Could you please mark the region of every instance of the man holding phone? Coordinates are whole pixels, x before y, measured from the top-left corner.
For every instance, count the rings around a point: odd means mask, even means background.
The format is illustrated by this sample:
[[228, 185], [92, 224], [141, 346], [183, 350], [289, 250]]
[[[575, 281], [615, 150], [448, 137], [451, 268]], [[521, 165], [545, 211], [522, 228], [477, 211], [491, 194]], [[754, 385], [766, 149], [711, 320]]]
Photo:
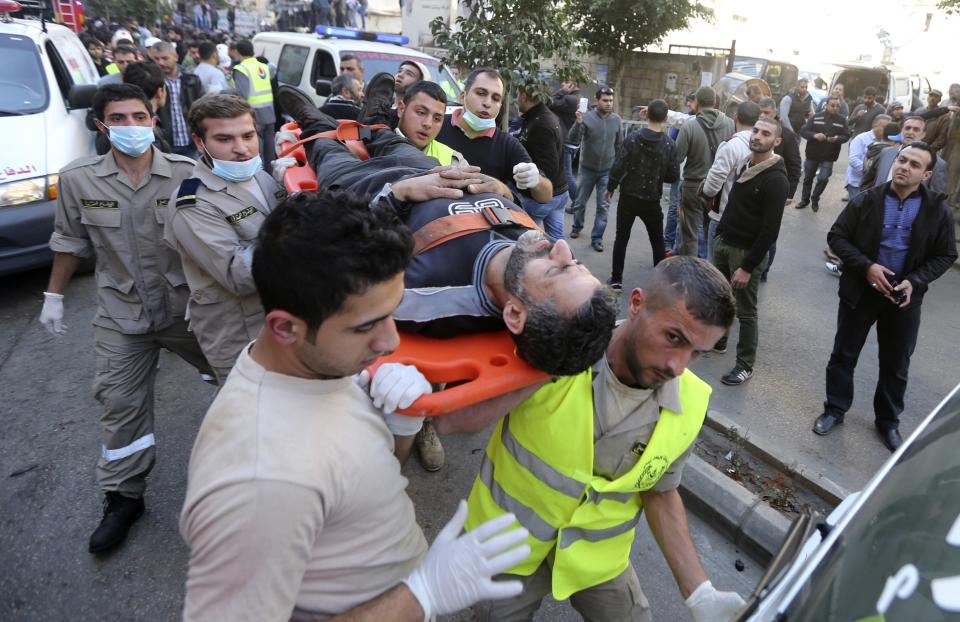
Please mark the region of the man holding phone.
[[826, 399], [823, 413], [816, 420], [813, 432], [824, 437], [841, 423], [853, 400], [853, 373], [871, 326], [876, 322], [879, 354], [879, 376], [874, 397], [875, 426], [884, 445], [893, 452], [903, 443], [898, 428], [907, 381], [909, 364], [918, 336], [923, 296], [931, 282], [940, 277], [957, 259], [955, 232], [950, 210], [941, 194], [930, 192], [922, 183], [933, 174], [937, 156], [925, 142], [915, 141], [903, 148], [897, 155], [891, 181], [854, 196], [840, 215], [828, 234], [829, 246], [843, 262], [844, 268], [839, 287], [840, 300], [834, 345], [826, 371]]

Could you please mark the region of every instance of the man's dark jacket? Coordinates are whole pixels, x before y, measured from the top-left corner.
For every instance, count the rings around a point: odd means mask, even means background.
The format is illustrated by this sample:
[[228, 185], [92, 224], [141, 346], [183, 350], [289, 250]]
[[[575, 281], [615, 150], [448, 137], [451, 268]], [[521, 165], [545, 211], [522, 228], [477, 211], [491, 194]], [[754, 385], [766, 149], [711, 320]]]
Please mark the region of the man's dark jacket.
[[[822, 111], [809, 118], [801, 130], [800, 135], [807, 140], [805, 154], [807, 159], [816, 162], [837, 162], [841, 150], [841, 145], [849, 140], [851, 135], [844, 118], [838, 114], [832, 114], [826, 111]], [[828, 138], [837, 136], [839, 140], [832, 142], [815, 140], [814, 136], [820, 133], [825, 134]]]
[[552, 183], [554, 197], [567, 192], [567, 182], [563, 164], [563, 134], [560, 121], [544, 104], [539, 103], [522, 115], [522, 126], [517, 138], [527, 151], [531, 159], [539, 169]]
[[[856, 306], [867, 287], [866, 272], [878, 257], [884, 218], [884, 198], [891, 188], [892, 183], [888, 182], [852, 197], [833, 225], [827, 237], [830, 248], [843, 261], [844, 269], [839, 286], [839, 299], [851, 306]], [[919, 305], [930, 283], [945, 273], [958, 258], [952, 212], [941, 195], [929, 192], [922, 184], [918, 190], [923, 202], [912, 226], [909, 249], [904, 264], [905, 278], [911, 282], [913, 289], [910, 306]]]
[[[181, 66], [180, 71], [180, 103], [189, 138], [190, 133], [189, 126], [187, 121], [189, 110], [193, 103], [203, 95], [203, 88], [199, 77], [186, 71]], [[175, 145], [171, 112], [171, 104], [169, 99], [172, 95], [168, 88], [168, 102], [157, 111], [164, 138], [169, 145]], [[188, 140], [188, 144], [192, 144], [192, 140]]]
[[762, 262], [770, 247], [777, 239], [779, 232], [789, 184], [782, 158], [776, 157], [749, 168], [745, 166], [739, 170], [717, 229], [718, 236], [722, 237], [724, 242], [734, 247], [748, 251], [739, 267], [750, 273]]
[[559, 118], [564, 140], [575, 122], [576, 118], [576, 112], [579, 105], [580, 93], [579, 89], [569, 93], [561, 89], [554, 94], [552, 101], [549, 105], [550, 110]]
[[776, 154], [781, 156], [785, 165], [787, 178], [789, 183], [788, 198], [793, 198], [800, 181], [802, 173], [802, 159], [800, 153], [800, 137], [786, 124], [781, 124], [781, 143], [773, 150]]
[[610, 171], [608, 189], [612, 194], [619, 185], [622, 194], [649, 201], [659, 201], [662, 195], [663, 184], [676, 182], [679, 178], [679, 166], [675, 144], [664, 133], [644, 128], [634, 131], [627, 137]]

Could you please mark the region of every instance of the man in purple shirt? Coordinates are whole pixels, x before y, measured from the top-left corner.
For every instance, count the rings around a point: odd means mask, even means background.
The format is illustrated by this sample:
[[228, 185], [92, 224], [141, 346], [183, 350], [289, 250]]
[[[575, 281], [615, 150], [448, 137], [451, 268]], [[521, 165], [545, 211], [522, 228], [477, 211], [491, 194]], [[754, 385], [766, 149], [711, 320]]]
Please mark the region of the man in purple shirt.
[[828, 245], [843, 260], [844, 268], [839, 287], [840, 302], [834, 346], [826, 371], [826, 399], [823, 413], [816, 420], [812, 431], [819, 435], [829, 434], [843, 419], [853, 400], [853, 373], [870, 328], [876, 323], [879, 354], [879, 376], [874, 396], [875, 426], [884, 445], [892, 452], [902, 443], [898, 428], [907, 382], [909, 364], [918, 336], [922, 299], [930, 283], [941, 276], [957, 259], [956, 241], [951, 212], [941, 194], [931, 192], [921, 183], [932, 175], [938, 157], [925, 142], [916, 141], [903, 148], [896, 157], [891, 181], [854, 196], [828, 233]]

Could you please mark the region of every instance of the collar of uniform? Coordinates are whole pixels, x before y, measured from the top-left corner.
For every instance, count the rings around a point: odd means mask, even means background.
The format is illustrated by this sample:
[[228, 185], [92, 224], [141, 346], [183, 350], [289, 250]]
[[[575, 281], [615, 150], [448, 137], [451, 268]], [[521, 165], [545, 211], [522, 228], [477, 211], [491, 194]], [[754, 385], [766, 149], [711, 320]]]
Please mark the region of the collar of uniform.
[[[153, 151], [153, 157], [150, 171], [150, 175], [160, 175], [168, 178], [172, 176], [172, 170], [169, 162], [161, 151], [154, 145], [150, 147]], [[115, 158], [113, 147], [104, 156], [95, 169], [95, 175], [99, 177], [103, 177], [119, 173], [120, 170]]]
[[[463, 109], [459, 108], [453, 111], [451, 115], [451, 123], [462, 130], [466, 135], [466, 130], [470, 128], [462, 121]], [[479, 136], [484, 136], [489, 138], [493, 137], [497, 130], [497, 128], [495, 127], [479, 133]]]
[[[680, 383], [679, 378], [673, 378], [652, 391], [652, 397], [659, 406], [681, 415], [683, 414], [680, 396]], [[643, 389], [629, 386], [623, 383], [616, 375], [613, 371], [605, 354], [601, 362], [606, 368], [611, 383], [621, 391], [628, 394], [632, 393], [639, 394], [650, 391]]]
[[200, 179], [204, 186], [213, 191], [221, 191], [227, 189], [227, 182], [213, 173], [210, 167], [205, 164], [202, 160], [198, 159], [193, 172], [193, 176]]
[[493, 257], [499, 252], [514, 245], [514, 242], [501, 240], [496, 240], [490, 242], [482, 248], [478, 254], [474, 264], [473, 277], [473, 283], [482, 307], [491, 317], [499, 317], [502, 313], [502, 309], [497, 306], [487, 295], [483, 285], [483, 277], [489, 263]]

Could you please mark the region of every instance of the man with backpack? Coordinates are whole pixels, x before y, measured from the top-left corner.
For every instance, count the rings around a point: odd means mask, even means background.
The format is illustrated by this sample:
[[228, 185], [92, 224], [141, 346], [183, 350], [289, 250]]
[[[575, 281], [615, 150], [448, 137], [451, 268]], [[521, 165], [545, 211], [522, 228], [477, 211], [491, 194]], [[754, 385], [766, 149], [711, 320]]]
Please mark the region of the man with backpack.
[[716, 94], [712, 88], [704, 86], [698, 89], [693, 107], [696, 123], [688, 122], [683, 124], [677, 138], [677, 158], [679, 162], [684, 162], [679, 215], [681, 240], [680, 254], [694, 256], [698, 253], [699, 230], [705, 223], [706, 202], [699, 189], [714, 161], [719, 144], [734, 134], [735, 129], [732, 120], [715, 108]]

